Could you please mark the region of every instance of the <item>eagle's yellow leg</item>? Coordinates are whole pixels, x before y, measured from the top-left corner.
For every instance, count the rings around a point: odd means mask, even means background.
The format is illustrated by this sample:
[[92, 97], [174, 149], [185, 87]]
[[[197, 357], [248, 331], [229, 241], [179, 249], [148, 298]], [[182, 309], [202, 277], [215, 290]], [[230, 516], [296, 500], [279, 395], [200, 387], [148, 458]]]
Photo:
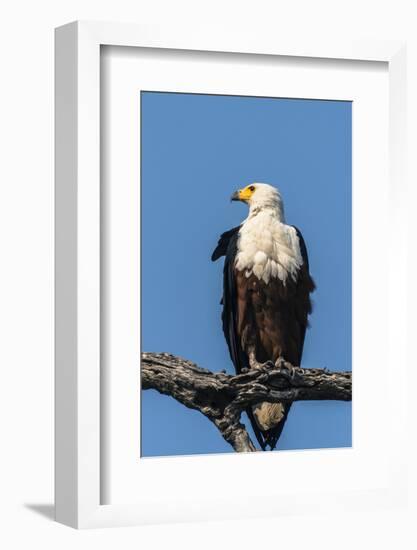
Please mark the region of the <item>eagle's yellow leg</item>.
[[261, 363], [257, 361], [255, 353], [253, 348], [251, 347], [249, 352], [248, 353], [249, 364], [251, 369], [255, 368], [259, 369], [267, 367], [274, 367], [274, 363], [272, 361], [268, 361], [264, 363]]

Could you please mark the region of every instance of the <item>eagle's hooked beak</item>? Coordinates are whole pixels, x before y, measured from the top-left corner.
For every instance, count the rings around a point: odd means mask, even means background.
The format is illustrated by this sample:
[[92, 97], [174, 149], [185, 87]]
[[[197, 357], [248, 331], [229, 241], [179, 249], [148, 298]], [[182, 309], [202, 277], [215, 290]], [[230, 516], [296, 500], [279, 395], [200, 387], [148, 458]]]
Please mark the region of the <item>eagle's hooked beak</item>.
[[250, 188], [246, 187], [247, 188], [240, 189], [235, 192], [231, 197], [231, 201], [240, 201], [247, 202], [251, 197], [253, 193], [253, 192]]
[[240, 190], [238, 190], [234, 192], [231, 196], [230, 200], [233, 201], [239, 201], [241, 200], [239, 194], [240, 194]]

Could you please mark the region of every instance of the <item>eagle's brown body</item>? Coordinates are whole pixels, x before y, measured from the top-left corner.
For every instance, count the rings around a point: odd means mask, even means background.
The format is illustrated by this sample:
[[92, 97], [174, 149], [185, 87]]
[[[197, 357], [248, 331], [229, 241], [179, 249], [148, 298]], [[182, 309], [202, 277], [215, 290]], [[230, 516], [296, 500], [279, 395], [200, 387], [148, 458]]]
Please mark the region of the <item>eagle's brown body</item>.
[[[310, 294], [316, 287], [309, 273], [308, 255], [302, 235], [297, 229], [290, 226], [284, 226], [295, 237], [300, 257], [296, 272], [284, 279], [277, 276], [263, 278], [255, 273], [255, 269], [242, 269], [238, 256], [240, 251], [244, 254], [245, 241], [242, 237], [242, 225], [227, 232], [222, 235], [212, 256], [213, 261], [225, 255], [223, 294], [223, 329], [233, 363], [238, 374], [244, 368], [256, 368], [267, 362], [276, 362], [283, 359], [295, 366], [300, 366], [306, 329], [308, 325], [308, 317], [312, 310]], [[263, 449], [268, 445], [273, 449], [281, 433], [290, 407], [281, 403], [274, 404], [262, 403], [247, 411], [258, 440]], [[275, 235], [266, 235], [267, 229], [263, 228], [260, 243], [273, 239]], [[273, 242], [276, 250], [279, 258], [279, 242]]]
[[305, 266], [296, 282], [289, 280], [285, 285], [278, 279], [273, 279], [266, 283], [252, 274], [249, 278], [234, 268], [233, 275], [236, 281], [237, 333], [244, 351], [248, 354], [253, 347], [256, 351], [256, 358], [258, 362], [263, 363], [269, 361], [275, 362], [281, 357], [293, 365], [300, 365], [308, 315], [311, 311], [310, 293], [313, 289], [313, 283]]

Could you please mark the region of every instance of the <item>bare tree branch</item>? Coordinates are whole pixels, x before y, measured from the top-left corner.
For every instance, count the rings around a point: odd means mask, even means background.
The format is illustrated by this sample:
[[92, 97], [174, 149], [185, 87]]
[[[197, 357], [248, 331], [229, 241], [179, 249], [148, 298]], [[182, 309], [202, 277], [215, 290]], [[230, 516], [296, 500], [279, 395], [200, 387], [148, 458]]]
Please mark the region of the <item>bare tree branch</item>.
[[335, 400], [350, 401], [352, 397], [352, 372], [330, 372], [325, 369], [303, 369], [286, 363], [280, 368], [271, 368], [253, 369], [241, 374], [232, 376], [223, 372], [214, 372], [204, 369], [189, 361], [167, 353], [142, 353], [141, 380], [143, 389], [154, 389], [161, 393], [172, 397], [187, 407], [199, 411], [215, 424], [223, 437], [238, 452], [251, 452], [256, 450], [245, 427], [240, 421], [242, 411], [260, 402], [291, 402], [303, 400]]

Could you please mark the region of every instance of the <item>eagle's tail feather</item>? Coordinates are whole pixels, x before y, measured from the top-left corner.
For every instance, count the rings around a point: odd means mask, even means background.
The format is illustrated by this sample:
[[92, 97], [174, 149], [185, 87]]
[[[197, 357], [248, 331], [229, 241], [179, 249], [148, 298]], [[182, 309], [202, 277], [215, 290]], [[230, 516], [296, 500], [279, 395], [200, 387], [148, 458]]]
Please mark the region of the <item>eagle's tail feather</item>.
[[289, 411], [291, 407], [291, 404], [283, 405], [284, 413], [282, 418], [278, 424], [272, 428], [262, 433], [265, 443], [265, 447], [268, 446], [270, 447], [270, 450], [274, 450], [280, 437], [286, 421]]
[[283, 430], [291, 405], [291, 403], [262, 403], [250, 409], [247, 413], [252, 425], [256, 437], [262, 449], [265, 450], [268, 445], [270, 450], [274, 450]]

